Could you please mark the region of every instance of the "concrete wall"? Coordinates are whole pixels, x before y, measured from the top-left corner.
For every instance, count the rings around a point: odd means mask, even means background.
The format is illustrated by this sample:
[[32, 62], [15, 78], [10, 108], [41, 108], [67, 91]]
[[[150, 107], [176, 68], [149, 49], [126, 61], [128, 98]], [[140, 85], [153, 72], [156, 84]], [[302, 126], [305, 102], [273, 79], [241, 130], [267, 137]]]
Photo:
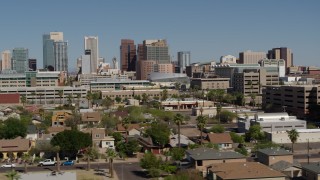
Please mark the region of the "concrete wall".
[[[320, 140], [320, 131], [318, 132], [313, 132], [305, 133], [299, 132], [299, 136], [297, 140], [297, 143], [305, 143], [309, 141], [310, 142], [319, 142]], [[286, 132], [284, 131], [285, 132], [281, 132], [267, 133], [267, 138], [271, 141], [282, 144], [283, 143], [291, 143], [291, 142]]]

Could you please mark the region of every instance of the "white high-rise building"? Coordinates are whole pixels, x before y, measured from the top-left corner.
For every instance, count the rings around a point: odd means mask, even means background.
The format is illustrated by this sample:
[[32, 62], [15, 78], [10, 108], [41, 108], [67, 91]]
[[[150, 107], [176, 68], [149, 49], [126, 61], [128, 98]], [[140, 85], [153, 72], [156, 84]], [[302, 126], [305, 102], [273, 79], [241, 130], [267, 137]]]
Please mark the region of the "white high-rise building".
[[11, 68], [11, 52], [8, 50], [6, 50], [2, 52], [1, 55], [2, 65], [2, 69], [0, 69], [1, 70], [11, 70], [12, 66]]
[[[96, 74], [97, 73], [99, 57], [98, 42], [98, 37], [96, 36], [85, 36], [84, 39], [84, 50], [86, 53], [87, 55], [87, 52], [90, 52], [90, 73]], [[91, 51], [88, 51], [89, 50]]]
[[225, 64], [223, 63], [228, 64], [234, 64], [238, 62], [236, 62], [237, 58], [235, 56], [229, 55], [225, 55], [227, 56], [221, 56], [220, 61], [220, 63]]

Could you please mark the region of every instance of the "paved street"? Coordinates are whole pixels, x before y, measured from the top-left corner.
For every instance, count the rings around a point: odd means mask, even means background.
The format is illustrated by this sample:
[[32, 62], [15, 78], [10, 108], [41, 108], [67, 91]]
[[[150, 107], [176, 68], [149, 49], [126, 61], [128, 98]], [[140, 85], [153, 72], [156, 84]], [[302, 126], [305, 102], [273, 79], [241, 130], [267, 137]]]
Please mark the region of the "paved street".
[[138, 162], [133, 162], [135, 163], [118, 163], [114, 164], [114, 168], [116, 172], [119, 179], [120, 180], [139, 180], [148, 179], [143, 171], [143, 170], [140, 166]]

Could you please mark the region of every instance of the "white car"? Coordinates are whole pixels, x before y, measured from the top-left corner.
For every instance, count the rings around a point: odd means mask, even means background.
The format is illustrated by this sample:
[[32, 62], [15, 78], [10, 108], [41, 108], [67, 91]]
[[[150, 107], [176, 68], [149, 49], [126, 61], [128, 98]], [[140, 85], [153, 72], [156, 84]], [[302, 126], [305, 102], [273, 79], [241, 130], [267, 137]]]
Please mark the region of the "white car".
[[1, 165], [1, 168], [13, 168], [17, 166], [13, 163], [8, 163], [10, 164], [5, 164]]

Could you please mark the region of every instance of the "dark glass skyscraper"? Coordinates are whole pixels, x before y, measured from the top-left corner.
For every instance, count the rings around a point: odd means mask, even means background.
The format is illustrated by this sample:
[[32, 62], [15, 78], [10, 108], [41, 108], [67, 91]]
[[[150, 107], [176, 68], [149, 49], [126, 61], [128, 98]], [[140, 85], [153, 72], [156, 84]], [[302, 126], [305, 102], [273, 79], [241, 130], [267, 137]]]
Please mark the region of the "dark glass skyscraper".
[[136, 62], [137, 58], [136, 51], [136, 47], [134, 43], [134, 40], [127, 39], [123, 39], [121, 40], [120, 53], [120, 67], [122, 71], [136, 71]]

